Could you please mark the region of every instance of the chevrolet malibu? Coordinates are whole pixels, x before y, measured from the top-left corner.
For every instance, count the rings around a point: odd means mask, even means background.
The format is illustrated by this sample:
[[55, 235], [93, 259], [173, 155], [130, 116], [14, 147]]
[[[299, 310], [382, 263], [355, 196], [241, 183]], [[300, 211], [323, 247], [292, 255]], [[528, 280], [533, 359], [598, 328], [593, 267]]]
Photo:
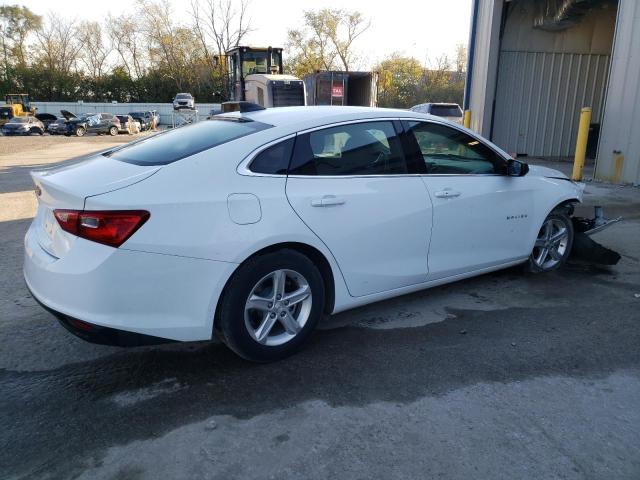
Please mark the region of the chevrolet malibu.
[[245, 359], [264, 362], [284, 358], [302, 345], [324, 315], [519, 264], [536, 273], [557, 269], [566, 259], [573, 243], [572, 205], [582, 200], [582, 188], [555, 170], [525, 165], [471, 131], [440, 118], [409, 111], [347, 107], [299, 107], [268, 109], [242, 104], [238, 110], [119, 147], [73, 165], [32, 173], [39, 206], [25, 239], [24, 278], [35, 299], [58, 317], [63, 326], [83, 339], [101, 344], [134, 345], [218, 338]]

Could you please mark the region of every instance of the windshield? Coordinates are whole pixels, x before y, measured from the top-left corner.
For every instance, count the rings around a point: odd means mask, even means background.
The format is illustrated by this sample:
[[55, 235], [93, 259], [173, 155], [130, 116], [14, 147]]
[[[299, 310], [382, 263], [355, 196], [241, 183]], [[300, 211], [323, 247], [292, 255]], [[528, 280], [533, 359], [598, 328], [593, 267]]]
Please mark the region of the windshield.
[[273, 127], [264, 123], [239, 119], [220, 118], [200, 122], [165, 132], [106, 153], [104, 155], [114, 159], [138, 165], [161, 165], [168, 164], [211, 148], [268, 128]]
[[131, 112], [129, 115], [133, 117], [143, 117], [145, 116], [145, 112]]
[[183, 94], [177, 94], [176, 97], [178, 99], [189, 99], [193, 97], [189, 94], [181, 93]]

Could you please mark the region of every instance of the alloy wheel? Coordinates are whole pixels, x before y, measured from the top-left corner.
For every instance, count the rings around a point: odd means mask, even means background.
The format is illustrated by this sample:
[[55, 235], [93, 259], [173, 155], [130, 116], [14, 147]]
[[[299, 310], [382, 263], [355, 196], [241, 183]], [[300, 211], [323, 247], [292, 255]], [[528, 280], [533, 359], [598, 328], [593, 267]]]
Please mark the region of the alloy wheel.
[[270, 273], [258, 281], [251, 290], [245, 304], [244, 314], [245, 326], [251, 337], [258, 343], [269, 346], [277, 346], [289, 342], [301, 331], [309, 319], [312, 305], [312, 293], [308, 281], [299, 273], [293, 270], [281, 269]]
[[566, 252], [569, 242], [569, 231], [566, 225], [560, 220], [553, 218], [549, 218], [544, 222], [536, 240], [533, 251], [532, 258], [536, 266], [543, 270], [551, 269], [561, 262]]

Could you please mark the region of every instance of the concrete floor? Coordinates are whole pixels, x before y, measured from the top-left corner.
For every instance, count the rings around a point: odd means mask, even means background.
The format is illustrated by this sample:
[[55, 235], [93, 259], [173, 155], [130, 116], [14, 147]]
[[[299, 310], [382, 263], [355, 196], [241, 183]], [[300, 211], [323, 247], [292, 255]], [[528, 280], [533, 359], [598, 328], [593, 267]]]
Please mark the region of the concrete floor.
[[[0, 203], [4, 219], [0, 226], [0, 478], [154, 479], [158, 478], [341, 479], [402, 478], [493, 479], [640, 479], [640, 190], [592, 183], [587, 185], [584, 212], [601, 203], [609, 216], [624, 215], [625, 221], [597, 235], [597, 240], [622, 254], [620, 264], [610, 268], [574, 263], [555, 273], [529, 276], [514, 268], [364, 307], [327, 319], [307, 347], [296, 356], [276, 364], [256, 365], [243, 362], [220, 344], [182, 344], [151, 348], [121, 349], [90, 345], [68, 334], [28, 294], [21, 279], [22, 239], [30, 221], [28, 208], [11, 220], [7, 202]], [[31, 190], [27, 170], [37, 161], [0, 156], [0, 195]]]

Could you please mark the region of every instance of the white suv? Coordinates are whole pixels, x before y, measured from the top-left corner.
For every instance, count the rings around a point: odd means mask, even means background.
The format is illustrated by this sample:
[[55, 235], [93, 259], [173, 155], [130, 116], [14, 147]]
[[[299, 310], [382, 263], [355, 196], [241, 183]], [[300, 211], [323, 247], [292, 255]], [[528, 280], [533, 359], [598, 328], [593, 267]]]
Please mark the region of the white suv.
[[409, 111], [428, 114], [444, 118], [455, 123], [463, 124], [463, 113], [459, 105], [455, 103], [425, 103], [411, 107]]
[[190, 93], [178, 93], [173, 100], [173, 110], [187, 109], [191, 109], [191, 110], [195, 109], [195, 101], [193, 97]]

